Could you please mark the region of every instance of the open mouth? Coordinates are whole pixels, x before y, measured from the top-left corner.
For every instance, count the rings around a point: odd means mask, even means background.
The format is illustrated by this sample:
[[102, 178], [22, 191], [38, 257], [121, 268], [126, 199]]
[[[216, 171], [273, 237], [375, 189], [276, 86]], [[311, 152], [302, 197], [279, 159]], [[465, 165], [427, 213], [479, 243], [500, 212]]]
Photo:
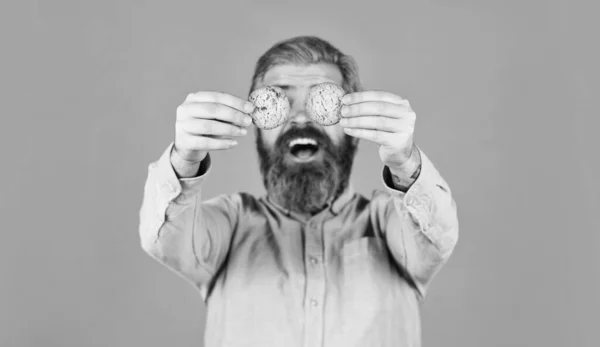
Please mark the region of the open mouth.
[[298, 160], [303, 161], [311, 160], [319, 151], [319, 146], [317, 141], [313, 139], [309, 138], [297, 138], [289, 142], [289, 152], [294, 158]]

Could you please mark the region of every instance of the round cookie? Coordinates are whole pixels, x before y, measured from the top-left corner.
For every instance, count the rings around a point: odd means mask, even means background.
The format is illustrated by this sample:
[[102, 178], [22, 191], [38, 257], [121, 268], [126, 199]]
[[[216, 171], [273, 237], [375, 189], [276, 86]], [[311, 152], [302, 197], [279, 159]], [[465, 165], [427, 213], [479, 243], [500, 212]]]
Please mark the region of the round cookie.
[[315, 86], [310, 90], [306, 106], [307, 114], [317, 123], [325, 126], [337, 124], [341, 118], [341, 99], [346, 93], [339, 85], [329, 82], [324, 82]]
[[250, 115], [256, 126], [262, 129], [273, 129], [283, 124], [286, 120], [288, 116], [290, 108], [290, 103], [285, 93], [281, 88], [273, 86], [267, 86], [253, 91], [249, 97], [249, 101], [255, 105], [255, 109]]

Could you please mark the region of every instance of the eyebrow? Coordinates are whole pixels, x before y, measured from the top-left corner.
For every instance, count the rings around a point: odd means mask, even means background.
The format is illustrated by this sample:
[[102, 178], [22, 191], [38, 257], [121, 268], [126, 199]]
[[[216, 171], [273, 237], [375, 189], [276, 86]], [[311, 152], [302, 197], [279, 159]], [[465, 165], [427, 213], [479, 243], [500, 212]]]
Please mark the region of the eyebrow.
[[280, 75], [275, 78], [273, 83], [269, 83], [270, 85], [279, 86], [295, 87], [294, 82], [298, 79], [296, 78], [300, 77], [302, 81], [305, 78], [316, 78], [316, 80], [308, 86], [312, 87], [323, 82], [331, 81], [331, 79], [321, 75]]
[[[271, 83], [270, 85], [278, 87], [284, 89], [286, 88], [291, 89], [297, 88], [297, 86], [291, 83], [283, 83], [279, 82], [281, 83]], [[310, 89], [311, 88], [319, 84], [320, 83], [313, 83], [309, 84]]]

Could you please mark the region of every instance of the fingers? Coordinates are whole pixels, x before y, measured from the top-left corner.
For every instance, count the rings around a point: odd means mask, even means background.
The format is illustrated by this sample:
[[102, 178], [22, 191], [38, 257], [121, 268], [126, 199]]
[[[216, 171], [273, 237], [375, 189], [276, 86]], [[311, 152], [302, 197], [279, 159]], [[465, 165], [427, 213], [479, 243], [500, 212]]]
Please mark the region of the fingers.
[[253, 122], [250, 116], [234, 108], [227, 105], [213, 102], [186, 102], [178, 107], [177, 112], [177, 118], [182, 120], [191, 118], [196, 119], [211, 119], [228, 122], [243, 127], [247, 127]]
[[377, 130], [357, 128], [345, 128], [344, 131], [347, 134], [354, 137], [366, 140], [371, 141], [380, 145], [385, 146], [391, 146], [394, 142], [398, 134], [390, 132], [381, 131]]
[[209, 136], [216, 136], [235, 137], [247, 135], [247, 130], [243, 127], [221, 122], [216, 120], [196, 119], [185, 119], [176, 121], [176, 126], [179, 131], [192, 135]]
[[252, 119], [248, 114], [254, 110], [254, 105], [248, 101], [223, 92], [202, 91], [188, 95], [184, 103], [177, 108], [176, 129], [175, 143], [177, 148], [192, 153], [202, 153], [210, 151], [228, 149], [236, 146], [237, 142], [233, 138], [246, 135], [248, 130], [244, 129], [252, 124]]
[[394, 94], [381, 91], [368, 91], [346, 94], [341, 101], [344, 105], [341, 110], [342, 118], [340, 125], [344, 128], [344, 132], [351, 136], [373, 142], [383, 146], [392, 147], [397, 146], [404, 141], [407, 136], [411, 136], [414, 131], [416, 116], [408, 101]]
[[344, 132], [349, 135], [358, 138], [370, 141], [382, 146], [386, 146], [392, 148], [400, 148], [399, 145], [404, 143], [413, 135], [409, 133], [395, 133], [376, 130], [368, 129], [349, 128], [345, 128]]
[[348, 105], [365, 102], [374, 101], [379, 101], [391, 103], [401, 105], [409, 105], [409, 101], [401, 97], [392, 93], [387, 92], [383, 91], [365, 91], [361, 92], [348, 93], [341, 100], [344, 105]]
[[213, 103], [225, 105], [245, 113], [250, 113], [254, 109], [254, 105], [248, 101], [227, 93], [222, 92], [208, 91], [200, 91], [200, 92], [189, 94], [187, 98], [186, 97], [186, 102], [204, 103]]
[[368, 129], [394, 133], [399, 132], [414, 131], [414, 122], [410, 119], [392, 118], [377, 116], [360, 116], [358, 117], [341, 118], [340, 125], [345, 128], [358, 129]]
[[367, 101], [364, 102], [343, 106], [341, 110], [342, 117], [374, 116], [382, 116], [394, 118], [405, 118], [414, 120], [417, 116], [410, 107], [403, 105], [382, 101]]
[[206, 136], [196, 136], [189, 135], [185, 136], [181, 136], [178, 140], [179, 146], [188, 150], [207, 151], [222, 150], [229, 149], [237, 145], [237, 141], [230, 139], [215, 138]]

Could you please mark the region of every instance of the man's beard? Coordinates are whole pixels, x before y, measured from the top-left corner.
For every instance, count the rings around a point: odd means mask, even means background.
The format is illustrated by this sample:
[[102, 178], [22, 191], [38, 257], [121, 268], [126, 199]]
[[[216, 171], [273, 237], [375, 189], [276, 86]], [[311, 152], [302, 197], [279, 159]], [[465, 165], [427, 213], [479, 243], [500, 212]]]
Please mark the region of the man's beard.
[[[324, 209], [328, 203], [338, 197], [348, 186], [353, 160], [358, 145], [346, 133], [337, 147], [326, 134], [311, 126], [304, 127], [294, 127], [279, 136], [273, 148], [268, 148], [263, 141], [261, 132], [257, 131], [256, 142], [263, 182], [269, 197], [282, 207], [295, 212], [314, 215]], [[291, 139], [305, 137], [316, 139], [319, 144], [320, 158], [316, 158], [308, 162], [301, 163], [290, 160], [289, 149], [287, 145]]]

